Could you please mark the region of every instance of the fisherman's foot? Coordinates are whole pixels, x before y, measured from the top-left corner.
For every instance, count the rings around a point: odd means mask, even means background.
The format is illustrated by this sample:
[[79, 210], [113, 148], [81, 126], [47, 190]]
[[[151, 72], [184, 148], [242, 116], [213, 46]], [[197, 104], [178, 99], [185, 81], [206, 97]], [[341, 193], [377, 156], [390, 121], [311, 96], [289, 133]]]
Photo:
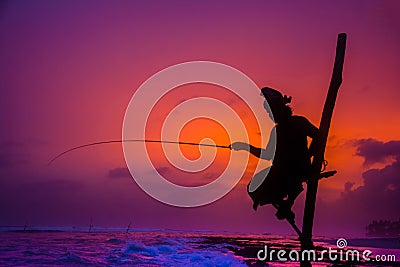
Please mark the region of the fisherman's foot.
[[278, 220], [282, 220], [287, 219], [289, 221], [294, 221], [295, 217], [295, 213], [291, 210], [286, 210], [280, 209], [275, 213], [277, 214], [275, 214], [278, 219]]
[[277, 210], [276, 216], [279, 220], [283, 220], [286, 219], [290, 221], [294, 221], [295, 215], [291, 209], [293, 202], [292, 202], [288, 200], [283, 200], [279, 205], [278, 212]]

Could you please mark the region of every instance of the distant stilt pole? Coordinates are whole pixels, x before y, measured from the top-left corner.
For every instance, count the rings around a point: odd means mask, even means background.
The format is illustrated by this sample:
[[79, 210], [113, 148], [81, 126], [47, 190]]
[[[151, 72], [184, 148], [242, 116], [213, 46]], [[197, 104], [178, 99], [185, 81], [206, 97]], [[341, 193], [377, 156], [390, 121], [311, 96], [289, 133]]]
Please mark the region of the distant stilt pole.
[[93, 219], [91, 216], [89, 228], [89, 232], [90, 234], [93, 227]]
[[[346, 44], [346, 34], [341, 32], [338, 36], [334, 66], [331, 80], [320, 123], [318, 137], [312, 141], [316, 143], [312, 145], [316, 149], [312, 164], [312, 173], [307, 185], [307, 190], [303, 220], [301, 244], [302, 250], [313, 248], [312, 237], [312, 233], [314, 217], [316, 197], [318, 186], [318, 182], [324, 158], [325, 149], [332, 116], [339, 88], [342, 82], [342, 74]], [[310, 262], [302, 262], [301, 266], [310, 266]]]
[[128, 233], [130, 229], [131, 225], [131, 221], [127, 227], [126, 232], [127, 233]]

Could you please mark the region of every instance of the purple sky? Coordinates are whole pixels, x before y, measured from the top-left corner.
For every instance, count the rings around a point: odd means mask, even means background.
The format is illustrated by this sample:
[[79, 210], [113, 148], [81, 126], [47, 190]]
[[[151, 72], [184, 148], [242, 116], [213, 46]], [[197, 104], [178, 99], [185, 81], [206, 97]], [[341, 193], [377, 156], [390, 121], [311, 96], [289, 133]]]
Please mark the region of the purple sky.
[[[317, 234], [342, 235], [364, 235], [364, 226], [375, 219], [399, 219], [398, 209], [400, 184], [399, 169], [399, 104], [400, 34], [399, 1], [306, 1], [302, 2], [270, 1], [204, 1], [197, 3], [189, 1], [81, 1], [4, 1], [0, 6], [0, 92], [0, 225], [65, 226], [87, 226], [92, 218], [97, 226], [125, 227], [131, 221], [134, 228], [155, 228], [269, 233], [293, 233], [287, 224], [276, 220], [273, 207], [263, 207], [254, 213], [245, 186], [251, 177], [246, 177], [224, 198], [207, 206], [187, 209], [168, 206], [153, 199], [140, 190], [127, 172], [121, 145], [109, 145], [90, 148], [67, 155], [50, 167], [46, 165], [53, 156], [68, 148], [89, 142], [120, 138], [125, 110], [136, 89], [149, 77], [163, 68], [179, 63], [196, 60], [217, 61], [234, 67], [245, 73], [259, 85], [275, 87], [292, 96], [295, 113], [306, 115], [314, 124], [318, 125], [331, 73], [337, 34], [345, 31], [348, 35], [344, 79], [335, 110], [327, 150], [330, 168], [338, 170], [338, 175], [321, 183], [317, 203], [315, 230]], [[297, 221], [301, 222], [304, 193], [296, 202]]]

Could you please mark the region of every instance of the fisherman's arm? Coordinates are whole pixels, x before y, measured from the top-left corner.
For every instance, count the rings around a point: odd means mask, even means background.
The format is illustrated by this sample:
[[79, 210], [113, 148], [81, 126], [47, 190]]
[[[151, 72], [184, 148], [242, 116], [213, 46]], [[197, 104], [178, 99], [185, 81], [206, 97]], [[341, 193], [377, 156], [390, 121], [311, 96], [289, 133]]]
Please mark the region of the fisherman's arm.
[[259, 148], [249, 144], [242, 142], [236, 142], [231, 145], [231, 146], [233, 150], [240, 151], [240, 150], [247, 151], [253, 155], [259, 158], [270, 160], [270, 157], [268, 157], [267, 149]]
[[319, 130], [319, 129], [311, 123], [308, 119], [304, 118], [304, 120], [303, 124], [306, 131], [307, 136], [311, 137], [312, 139], [312, 141], [309, 148], [311, 155], [314, 155], [316, 151], [316, 141], [314, 141], [318, 138]]
[[319, 133], [319, 129], [310, 122], [307, 119], [308, 124], [307, 129], [307, 135], [313, 139], [317, 139], [315, 138], [317, 137]]
[[266, 149], [256, 147], [246, 143], [240, 142], [236, 142], [231, 145], [232, 149], [238, 151], [242, 150], [247, 151], [256, 157], [268, 160], [272, 160], [275, 151], [276, 141], [276, 130], [277, 129], [273, 128], [270, 134], [269, 142], [268, 143]]

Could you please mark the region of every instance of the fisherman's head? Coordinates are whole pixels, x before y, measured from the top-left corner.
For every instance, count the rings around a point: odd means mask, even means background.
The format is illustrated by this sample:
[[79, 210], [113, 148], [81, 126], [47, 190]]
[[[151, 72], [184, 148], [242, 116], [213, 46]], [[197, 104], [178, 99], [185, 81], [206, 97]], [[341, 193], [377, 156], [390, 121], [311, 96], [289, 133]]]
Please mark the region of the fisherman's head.
[[288, 105], [291, 101], [292, 97], [289, 97], [285, 95], [283, 96], [278, 90], [267, 87], [265, 87], [261, 89], [261, 95], [263, 95], [265, 99], [264, 103], [264, 107], [269, 114], [272, 120], [273, 120], [277, 123], [282, 122], [280, 121], [284, 120], [292, 115], [292, 110], [290, 106]]

